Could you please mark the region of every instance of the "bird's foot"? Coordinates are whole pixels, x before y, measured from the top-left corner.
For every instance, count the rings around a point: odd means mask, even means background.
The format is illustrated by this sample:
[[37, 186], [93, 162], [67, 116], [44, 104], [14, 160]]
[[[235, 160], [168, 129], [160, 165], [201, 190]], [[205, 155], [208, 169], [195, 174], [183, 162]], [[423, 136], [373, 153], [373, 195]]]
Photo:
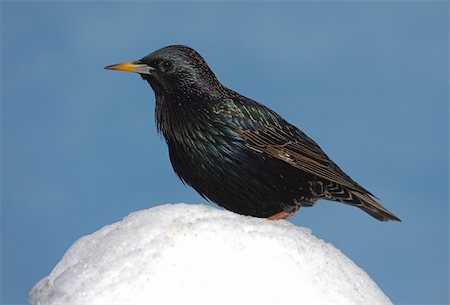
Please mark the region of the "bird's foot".
[[269, 220], [277, 220], [284, 219], [290, 216], [296, 212], [294, 212], [283, 211], [266, 218]]

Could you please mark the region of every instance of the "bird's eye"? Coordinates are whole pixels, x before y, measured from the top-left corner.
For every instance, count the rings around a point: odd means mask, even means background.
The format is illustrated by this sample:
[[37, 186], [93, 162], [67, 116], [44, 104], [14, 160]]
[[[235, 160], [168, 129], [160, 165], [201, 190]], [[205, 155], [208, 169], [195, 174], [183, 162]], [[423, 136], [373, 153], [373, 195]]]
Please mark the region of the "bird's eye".
[[166, 72], [170, 70], [172, 67], [172, 63], [170, 61], [164, 60], [162, 61], [158, 64], [158, 65], [160, 69], [162, 72]]

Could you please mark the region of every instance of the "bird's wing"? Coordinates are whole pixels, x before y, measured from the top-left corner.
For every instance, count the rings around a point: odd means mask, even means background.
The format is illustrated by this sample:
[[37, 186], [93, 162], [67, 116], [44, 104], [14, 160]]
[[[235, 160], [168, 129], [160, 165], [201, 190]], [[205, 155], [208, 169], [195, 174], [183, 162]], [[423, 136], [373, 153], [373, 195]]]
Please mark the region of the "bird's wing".
[[298, 169], [316, 176], [336, 183], [355, 191], [373, 196], [370, 192], [365, 189], [343, 172], [323, 151], [315, 142], [295, 126], [290, 124], [275, 112], [261, 104], [255, 101], [234, 93], [233, 98], [222, 100], [217, 104], [217, 112], [224, 111], [235, 126], [246, 146], [255, 151], [283, 161]]
[[371, 194], [355, 182], [347, 175], [333, 162], [328, 157], [316, 143], [297, 128], [289, 123], [285, 122], [285, 124], [277, 124], [269, 126], [260, 126], [255, 129], [242, 128], [238, 130], [245, 140], [248, 147], [259, 152], [264, 153], [281, 160], [301, 170], [316, 176], [339, 184], [353, 190], [363, 193]]

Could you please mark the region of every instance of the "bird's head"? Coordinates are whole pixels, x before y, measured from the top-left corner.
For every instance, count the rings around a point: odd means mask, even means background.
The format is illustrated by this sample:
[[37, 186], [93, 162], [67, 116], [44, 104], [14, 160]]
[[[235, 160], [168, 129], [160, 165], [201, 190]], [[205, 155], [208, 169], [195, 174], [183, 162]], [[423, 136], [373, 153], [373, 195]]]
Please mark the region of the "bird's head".
[[212, 94], [221, 87], [220, 83], [203, 58], [194, 49], [181, 45], [172, 45], [160, 49], [136, 61], [122, 63], [105, 67], [105, 69], [126, 71], [137, 73], [151, 85], [156, 95], [177, 95], [188, 96], [194, 94]]

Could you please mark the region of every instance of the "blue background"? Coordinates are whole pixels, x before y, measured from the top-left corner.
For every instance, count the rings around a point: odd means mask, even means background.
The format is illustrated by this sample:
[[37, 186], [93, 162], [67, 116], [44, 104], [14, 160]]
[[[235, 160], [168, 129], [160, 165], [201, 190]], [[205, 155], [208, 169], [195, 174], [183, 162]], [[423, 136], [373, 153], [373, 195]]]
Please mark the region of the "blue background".
[[37, 281], [49, 273], [70, 245], [78, 238], [122, 218], [131, 212], [160, 204], [181, 202], [200, 203], [204, 201], [195, 191], [183, 185], [172, 171], [164, 141], [157, 135], [154, 123], [154, 96], [149, 86], [136, 75], [103, 70], [105, 65], [139, 58], [165, 45], [182, 43], [197, 48], [224, 84], [271, 107], [316, 140], [333, 159], [356, 180], [380, 198], [381, 203], [402, 219], [402, 223], [381, 223], [355, 208], [320, 200], [314, 208], [304, 208], [289, 220], [293, 223], [311, 228], [314, 234], [335, 245], [366, 271], [396, 304], [447, 304], [449, 291], [448, 228], [448, 2], [261, 2], [257, 3], [171, 2], [98, 2], [65, 3], [2, 2], [2, 53], [1, 86], [2, 109], [1, 304], [26, 303], [27, 292]]

